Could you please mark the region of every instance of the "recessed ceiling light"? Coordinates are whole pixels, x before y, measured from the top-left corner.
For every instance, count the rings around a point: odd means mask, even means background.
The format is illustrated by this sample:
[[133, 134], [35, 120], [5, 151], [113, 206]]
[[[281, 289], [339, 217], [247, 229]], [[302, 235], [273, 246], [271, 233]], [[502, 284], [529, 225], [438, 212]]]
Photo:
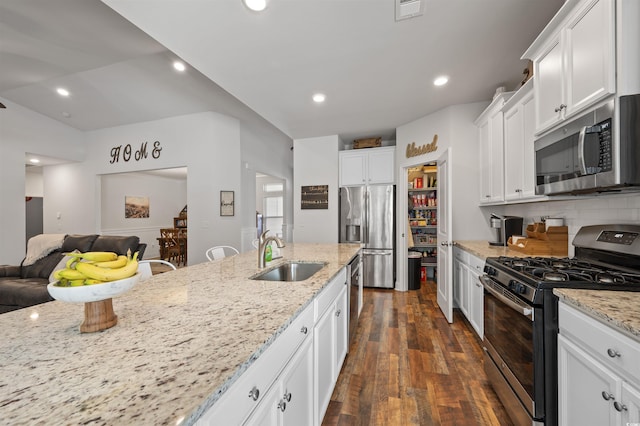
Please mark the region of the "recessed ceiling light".
[[173, 64], [174, 69], [175, 69], [178, 71], [182, 72], [186, 70], [186, 66], [182, 62], [178, 61], [175, 61]]
[[62, 116], [66, 118], [70, 118], [71, 116], [71, 114], [70, 113], [65, 111], [66, 112], [62, 112]]
[[324, 94], [320, 93], [315, 93], [312, 98], [314, 102], [319, 103], [321, 103], [325, 101], [326, 97]]
[[56, 91], [59, 95], [66, 97], [67, 97], [71, 94], [70, 93], [67, 89], [61, 88], [57, 88]]
[[448, 77], [446, 76], [439, 76], [441, 77], [437, 77], [433, 82], [434, 85], [437, 86], [441, 86], [445, 85], [448, 81]]
[[262, 11], [266, 8], [267, 2], [266, 0], [243, 0], [243, 2], [248, 9], [255, 11]]
[[29, 161], [34, 164], [36, 164], [40, 162], [40, 160], [36, 158], [31, 158]]

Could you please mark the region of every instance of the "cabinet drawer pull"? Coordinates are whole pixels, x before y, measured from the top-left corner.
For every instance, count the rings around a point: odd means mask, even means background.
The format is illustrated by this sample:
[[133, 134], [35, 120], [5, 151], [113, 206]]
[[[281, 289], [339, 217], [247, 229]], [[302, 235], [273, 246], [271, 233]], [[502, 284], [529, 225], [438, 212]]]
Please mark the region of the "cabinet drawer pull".
[[257, 401], [259, 397], [260, 392], [258, 388], [254, 386], [250, 391], [248, 396], [254, 401]]
[[616, 401], [615, 403], [614, 401], [614, 407], [617, 411], [621, 412], [623, 411], [627, 411], [627, 409], [626, 405], [620, 403]]
[[615, 400], [615, 399], [614, 395], [605, 391], [602, 391], [602, 395], [603, 399], [607, 401], [611, 400]]
[[301, 333], [306, 334], [308, 333], [308, 328], [306, 326], [302, 326], [301, 331]]
[[341, 312], [340, 308], [339, 311], [338, 309], [335, 314], [338, 318], [340, 316]]
[[608, 350], [607, 348], [607, 354], [612, 358], [621, 357], [621, 354], [617, 351], [613, 349], [609, 348]]

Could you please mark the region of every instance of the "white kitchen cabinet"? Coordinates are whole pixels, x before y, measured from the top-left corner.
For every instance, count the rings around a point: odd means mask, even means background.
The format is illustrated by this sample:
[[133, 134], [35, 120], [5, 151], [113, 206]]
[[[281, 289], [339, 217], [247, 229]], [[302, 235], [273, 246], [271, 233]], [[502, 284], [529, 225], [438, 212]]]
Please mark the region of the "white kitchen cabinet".
[[620, 426], [640, 422], [640, 342], [636, 341], [595, 319], [561, 302], [559, 308], [559, 318], [560, 332], [558, 338], [558, 387], [559, 425], [566, 426], [579, 424]]
[[533, 77], [535, 84], [536, 124], [536, 134], [542, 133], [564, 120], [574, 116], [615, 92], [615, 20], [613, 0], [583, 0], [567, 2], [523, 56], [533, 61]]
[[[346, 355], [348, 340], [348, 305], [346, 268], [343, 268], [322, 290], [314, 299], [239, 377], [201, 417], [195, 425], [241, 424], [254, 425], [320, 425]], [[317, 410], [322, 405], [322, 412]]]
[[533, 80], [529, 79], [518, 91], [518, 92], [505, 103], [504, 124], [505, 132], [504, 136], [505, 164], [505, 199], [507, 203], [534, 199], [545, 198], [535, 194], [536, 183], [535, 168], [534, 133], [535, 119], [535, 104], [533, 90]]
[[484, 300], [484, 290], [478, 276], [482, 275], [485, 261], [458, 247], [454, 247], [454, 300], [480, 338], [483, 338]]
[[475, 123], [479, 130], [480, 150], [480, 180], [480, 204], [500, 204], [504, 202], [504, 120], [503, 107], [505, 103], [513, 94], [513, 92], [507, 92], [498, 95], [476, 120]]
[[394, 183], [395, 169], [395, 147], [387, 147], [339, 151], [339, 186], [354, 186], [372, 184]]
[[315, 424], [320, 425], [330, 401], [331, 396], [347, 352], [348, 346], [348, 301], [347, 286], [343, 286], [334, 302], [324, 313], [318, 321], [314, 330], [314, 374], [316, 411], [317, 415]]
[[311, 337], [303, 343], [277, 381], [272, 387], [260, 405], [246, 423], [248, 425], [280, 425], [285, 426], [313, 425], [313, 387], [308, 385], [313, 382], [313, 343]]

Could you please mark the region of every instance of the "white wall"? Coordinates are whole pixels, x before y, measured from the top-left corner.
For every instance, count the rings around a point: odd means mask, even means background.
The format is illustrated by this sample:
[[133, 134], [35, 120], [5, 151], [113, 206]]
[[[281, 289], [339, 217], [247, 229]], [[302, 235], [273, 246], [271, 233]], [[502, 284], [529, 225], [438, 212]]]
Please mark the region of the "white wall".
[[[206, 112], [88, 132], [87, 137], [87, 160], [80, 164], [45, 167], [45, 199], [44, 218], [45, 232], [69, 232], [80, 233], [99, 232], [102, 221], [99, 208], [101, 196], [100, 192], [99, 175], [157, 168], [188, 167], [187, 194], [189, 217], [189, 238], [188, 242], [189, 264], [199, 263], [206, 260], [204, 253], [208, 247], [221, 244], [239, 246], [240, 240], [240, 216], [224, 217], [219, 216], [219, 195], [221, 190], [231, 190], [236, 192], [236, 212], [241, 211], [240, 198], [240, 165], [239, 122], [233, 118], [210, 112]], [[148, 152], [154, 141], [159, 141], [162, 149], [159, 158], [148, 157], [139, 161], [121, 159], [111, 164], [111, 152], [114, 146], [130, 144], [137, 149], [144, 141], [149, 142]], [[84, 204], [82, 209], [76, 208], [79, 200]], [[61, 218], [57, 220], [57, 212], [61, 212]]]
[[25, 169], [25, 196], [38, 197], [43, 197], [43, 181], [42, 170], [39, 168], [36, 170], [32, 167]]
[[[397, 275], [397, 288], [403, 290], [407, 288], [406, 268], [407, 260], [406, 253], [408, 229], [406, 220], [408, 212], [406, 193], [407, 189], [407, 168], [438, 160], [447, 149], [451, 149], [452, 193], [452, 236], [453, 240], [468, 239], [486, 239], [490, 237], [489, 229], [483, 226], [483, 211], [478, 207], [479, 193], [478, 179], [479, 173], [479, 151], [477, 127], [472, 123], [489, 103], [482, 102], [449, 107], [396, 128], [397, 200], [397, 243], [398, 251], [396, 255]], [[413, 143], [418, 147], [432, 142], [435, 134], [438, 134], [437, 151], [413, 157], [407, 157], [407, 146]]]
[[[156, 238], [160, 236], [160, 228], [173, 228], [173, 220], [187, 203], [187, 180], [160, 176], [138, 172], [101, 175], [101, 234], [114, 235], [136, 235], [148, 244], [144, 254], [144, 258], [159, 257], [159, 249]], [[124, 209], [124, 201], [126, 196], [143, 196], [149, 198], [149, 218], [125, 218]]]
[[[338, 151], [340, 143], [338, 135], [322, 137], [301, 139], [294, 140], [294, 189], [293, 193], [294, 213], [294, 225], [293, 240], [297, 242], [338, 243], [338, 187], [339, 166]], [[329, 201], [327, 210], [301, 210], [301, 187], [311, 185], [329, 185]]]
[[0, 99], [7, 108], [0, 111], [0, 264], [19, 264], [25, 253], [15, 247], [25, 247], [25, 206], [24, 202], [25, 192], [25, 152], [74, 161], [83, 161], [85, 154], [84, 133], [6, 100]]
[[241, 182], [243, 190], [242, 203], [245, 207], [241, 213], [242, 223], [242, 244], [238, 247], [241, 251], [254, 250], [251, 242], [256, 236], [255, 214], [256, 208], [256, 173], [262, 173], [282, 179], [284, 183], [284, 206], [285, 224], [283, 234], [285, 241], [292, 241], [291, 229], [293, 228], [293, 153], [291, 149], [294, 142], [288, 137], [263, 120], [258, 119], [253, 123], [242, 123], [241, 134], [241, 155], [242, 159]]

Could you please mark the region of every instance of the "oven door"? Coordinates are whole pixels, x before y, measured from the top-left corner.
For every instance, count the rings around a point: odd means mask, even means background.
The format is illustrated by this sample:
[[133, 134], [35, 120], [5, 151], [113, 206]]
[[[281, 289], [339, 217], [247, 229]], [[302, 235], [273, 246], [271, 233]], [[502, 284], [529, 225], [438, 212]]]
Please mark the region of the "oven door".
[[541, 325], [537, 323], [536, 310], [542, 319], [541, 310], [536, 309], [484, 274], [481, 278], [485, 291], [484, 306], [484, 349], [486, 353], [485, 368], [494, 388], [516, 424], [535, 424], [534, 420], [542, 420], [544, 416], [544, 361], [542, 340], [543, 336]]

